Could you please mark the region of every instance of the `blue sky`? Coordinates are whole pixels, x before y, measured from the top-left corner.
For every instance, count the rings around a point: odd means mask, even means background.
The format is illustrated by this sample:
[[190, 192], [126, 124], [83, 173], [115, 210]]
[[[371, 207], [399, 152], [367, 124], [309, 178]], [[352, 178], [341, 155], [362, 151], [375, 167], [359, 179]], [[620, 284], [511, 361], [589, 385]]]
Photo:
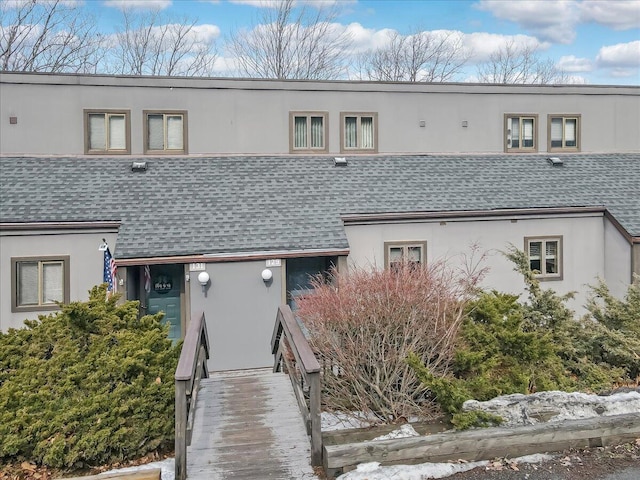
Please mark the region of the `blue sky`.
[[[424, 30], [444, 30], [460, 32], [471, 55], [469, 65], [456, 80], [473, 81], [477, 63], [487, 58], [491, 52], [509, 40], [539, 47], [540, 56], [550, 58], [577, 82], [596, 84], [640, 84], [640, 0], [363, 0], [298, 0], [299, 4], [308, 4], [312, 8], [334, 6], [341, 12], [335, 19], [336, 27], [347, 31], [353, 39], [352, 49], [359, 51], [384, 43], [389, 28], [403, 34]], [[105, 33], [112, 33], [120, 21], [120, 10], [126, 8], [142, 10], [160, 8], [167, 18], [185, 16], [195, 19], [204, 34], [215, 38], [220, 57], [216, 69], [222, 76], [234, 63], [224, 48], [225, 37], [238, 28], [253, 28], [262, 9], [279, 0], [85, 0], [84, 7], [100, 18], [100, 26]]]

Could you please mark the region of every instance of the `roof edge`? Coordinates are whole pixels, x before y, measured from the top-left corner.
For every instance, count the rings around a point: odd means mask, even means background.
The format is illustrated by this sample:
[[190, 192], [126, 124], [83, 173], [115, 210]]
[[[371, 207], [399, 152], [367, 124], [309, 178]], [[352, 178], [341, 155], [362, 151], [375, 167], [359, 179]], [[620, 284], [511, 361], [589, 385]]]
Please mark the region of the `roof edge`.
[[47, 230], [64, 229], [68, 230], [87, 229], [94, 229], [109, 228], [118, 229], [121, 225], [121, 221], [75, 221], [71, 222], [0, 222], [0, 230], [7, 231], [41, 230]]
[[159, 265], [164, 264], [187, 263], [212, 263], [225, 262], [254, 261], [272, 259], [279, 259], [322, 256], [344, 256], [350, 253], [349, 247], [340, 249], [311, 249], [278, 251], [208, 254], [176, 256], [152, 257], [145, 258], [141, 257], [119, 259], [115, 258], [117, 266]]

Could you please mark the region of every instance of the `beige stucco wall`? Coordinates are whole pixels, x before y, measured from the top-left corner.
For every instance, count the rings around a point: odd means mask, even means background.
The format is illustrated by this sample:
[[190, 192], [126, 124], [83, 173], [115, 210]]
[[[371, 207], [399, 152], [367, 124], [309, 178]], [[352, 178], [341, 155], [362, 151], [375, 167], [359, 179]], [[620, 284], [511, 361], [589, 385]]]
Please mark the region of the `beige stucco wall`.
[[523, 278], [513, 270], [513, 266], [501, 253], [511, 244], [523, 250], [525, 236], [563, 236], [563, 280], [543, 281], [543, 287], [552, 288], [561, 294], [577, 291], [576, 297], [568, 306], [582, 313], [587, 293], [586, 284], [593, 283], [599, 277], [605, 278], [617, 286], [626, 272], [621, 267], [629, 258], [630, 244], [621, 242], [609, 229], [605, 237], [605, 225], [602, 213], [563, 215], [558, 218], [532, 217], [522, 217], [483, 219], [466, 219], [447, 220], [444, 225], [438, 220], [408, 223], [361, 225], [347, 225], [346, 231], [351, 251], [349, 258], [350, 264], [365, 267], [374, 265], [380, 268], [384, 265], [384, 242], [413, 240], [427, 241], [427, 261], [432, 262], [445, 259], [453, 268], [462, 265], [475, 243], [486, 256], [483, 265], [489, 268], [483, 286], [507, 292], [524, 293]]
[[[189, 154], [285, 154], [289, 152], [289, 111], [328, 111], [329, 153], [340, 152], [340, 112], [378, 112], [378, 144], [380, 153], [470, 152], [499, 153], [504, 152], [504, 113], [538, 114], [538, 143], [540, 153], [547, 150], [547, 114], [581, 114], [582, 152], [619, 152], [640, 151], [640, 137], [636, 132], [640, 117], [640, 87], [551, 86], [500, 86], [461, 84], [398, 84], [343, 82], [296, 82], [226, 79], [143, 78], [90, 76], [38, 75], [3, 73], [0, 77], [0, 152], [4, 154], [81, 155], [84, 151], [83, 109], [125, 109], [131, 112], [131, 154], [141, 155], [143, 151], [143, 110], [186, 110], [188, 114], [188, 134]], [[11, 116], [17, 117], [17, 125], [8, 124]]]
[[48, 230], [14, 231], [2, 229], [0, 233], [0, 331], [22, 327], [25, 319], [37, 319], [39, 314], [47, 314], [51, 311], [11, 313], [11, 257], [33, 257], [57, 255], [70, 255], [69, 263], [70, 285], [70, 301], [88, 300], [88, 291], [103, 280], [103, 253], [97, 249], [105, 237], [112, 251], [116, 250], [116, 229], [101, 229], [66, 231], [62, 230], [56, 231]]
[[616, 227], [605, 216], [604, 221], [604, 230], [605, 242], [604, 246], [605, 268], [603, 277], [613, 294], [620, 298], [624, 297], [632, 278], [632, 247], [628, 239], [624, 237]]

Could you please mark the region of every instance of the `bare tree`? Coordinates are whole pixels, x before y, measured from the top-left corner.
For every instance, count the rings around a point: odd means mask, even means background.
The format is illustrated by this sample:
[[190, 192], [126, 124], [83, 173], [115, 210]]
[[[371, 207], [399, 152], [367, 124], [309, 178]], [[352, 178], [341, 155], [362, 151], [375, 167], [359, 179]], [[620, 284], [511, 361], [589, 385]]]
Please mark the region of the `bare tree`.
[[344, 61], [346, 51], [351, 43], [351, 38], [347, 33], [338, 31], [332, 23], [338, 12], [333, 8], [325, 8], [321, 6], [314, 10], [307, 5], [294, 9], [294, 0], [284, 0], [272, 8], [265, 8], [251, 30], [240, 30], [231, 35], [228, 46], [231, 53], [237, 59], [239, 74], [251, 77], [286, 79], [334, 79], [342, 77], [346, 72]]
[[551, 59], [543, 59], [539, 56], [537, 48], [529, 45], [519, 46], [512, 40], [491, 54], [488, 61], [478, 66], [477, 73], [479, 81], [486, 83], [515, 84], [538, 84], [567, 83], [567, 77], [565, 73], [557, 68]]
[[388, 45], [366, 52], [359, 57], [359, 78], [363, 79], [383, 81], [437, 82], [451, 81], [467, 62], [469, 55], [464, 48], [461, 35], [455, 32], [437, 31], [439, 32], [416, 31], [416, 33], [405, 36], [393, 31]]
[[95, 33], [95, 23], [91, 18], [83, 14], [77, 5], [59, 0], [27, 0], [0, 6], [0, 71], [73, 72], [90, 72], [95, 70], [100, 59], [100, 49], [101, 37]]
[[197, 76], [210, 75], [217, 56], [215, 48], [215, 42], [211, 35], [199, 31], [195, 21], [187, 18], [175, 19], [162, 16], [159, 11], [144, 12], [136, 13], [125, 10], [123, 14], [123, 26], [111, 39], [109, 60], [105, 68], [111, 73], [138, 75]]

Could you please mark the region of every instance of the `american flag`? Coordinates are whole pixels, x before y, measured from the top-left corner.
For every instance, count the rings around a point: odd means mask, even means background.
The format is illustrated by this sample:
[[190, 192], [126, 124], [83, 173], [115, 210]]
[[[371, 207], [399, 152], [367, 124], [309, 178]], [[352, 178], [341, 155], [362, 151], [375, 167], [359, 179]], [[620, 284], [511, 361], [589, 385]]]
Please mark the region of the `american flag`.
[[103, 278], [103, 282], [108, 284], [107, 291], [114, 294], [117, 290], [117, 284], [116, 279], [117, 267], [114, 259], [112, 256], [108, 247], [104, 251], [104, 259]]
[[149, 293], [151, 289], [151, 278], [150, 269], [149, 265], [145, 265], [144, 270], [144, 288], [147, 293]]

